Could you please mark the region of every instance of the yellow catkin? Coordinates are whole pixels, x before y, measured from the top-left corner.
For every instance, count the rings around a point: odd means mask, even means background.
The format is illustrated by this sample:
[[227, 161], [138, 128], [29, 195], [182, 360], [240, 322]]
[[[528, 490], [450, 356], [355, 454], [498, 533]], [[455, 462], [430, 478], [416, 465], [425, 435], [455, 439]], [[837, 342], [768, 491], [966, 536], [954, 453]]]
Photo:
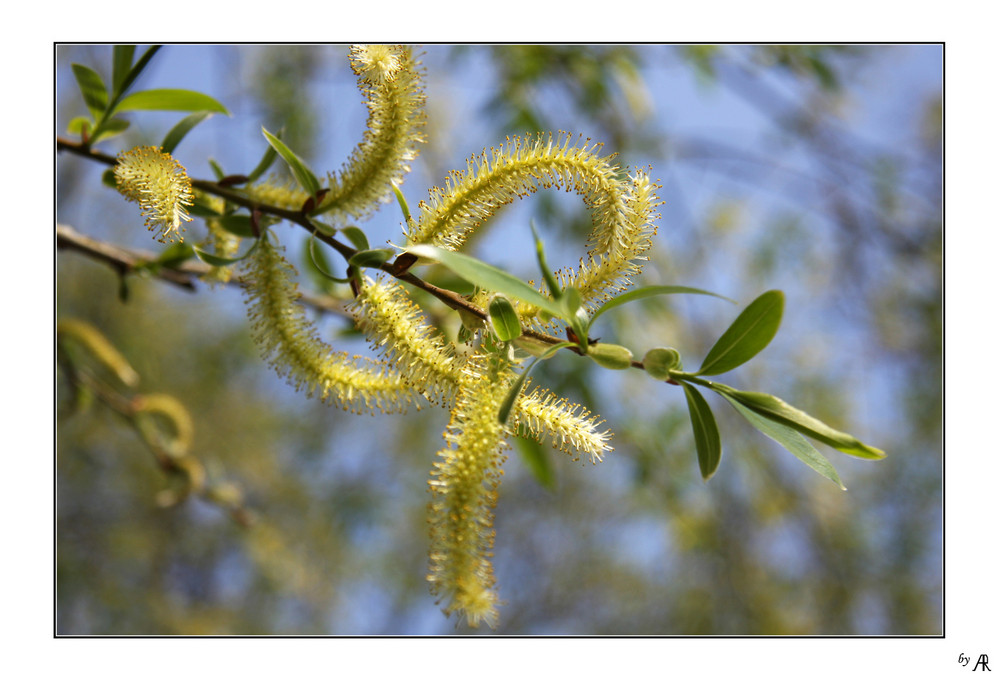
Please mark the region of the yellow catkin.
[[[432, 188], [428, 200], [420, 203], [418, 216], [407, 234], [409, 244], [432, 244], [452, 250], [458, 250], [473, 232], [502, 206], [533, 193], [540, 188], [561, 188], [578, 193], [591, 211], [593, 225], [586, 262], [582, 258], [579, 270], [556, 272], [565, 286], [571, 284], [579, 289], [585, 307], [592, 308], [631, 284], [631, 278], [639, 273], [655, 231], [656, 209], [660, 203], [655, 194], [656, 186], [641, 169], [632, 176], [624, 175], [611, 156], [598, 156], [601, 144], [576, 143], [570, 134], [540, 135], [532, 139], [508, 138], [507, 143], [468, 160], [465, 172], [454, 171], [446, 177], [445, 188]], [[533, 310], [521, 306], [522, 319], [530, 319]]]
[[185, 169], [171, 156], [158, 147], [136, 147], [119, 154], [114, 170], [117, 189], [127, 200], [139, 203], [149, 230], [160, 229], [158, 239], [162, 242], [174, 240], [182, 240], [183, 222], [192, 220], [185, 209], [194, 203], [192, 185]]
[[318, 338], [315, 328], [307, 319], [303, 308], [297, 301], [299, 295], [297, 287], [292, 280], [294, 269], [270, 241], [270, 236], [264, 236], [259, 242], [256, 250], [248, 260], [245, 290], [254, 339], [271, 366], [292, 385], [329, 403], [336, 403], [348, 411], [361, 412], [379, 410], [387, 412], [404, 411], [414, 393], [399, 374], [382, 363], [334, 350]]
[[446, 614], [456, 613], [474, 627], [483, 621], [495, 628], [498, 602], [491, 559], [494, 540], [493, 515], [509, 432], [498, 420], [499, 408], [512, 382], [512, 373], [506, 365], [481, 352], [469, 360], [463, 372], [451, 418], [445, 433], [446, 447], [440, 451], [429, 480], [431, 541], [428, 582]]
[[612, 433], [598, 429], [605, 422], [580, 405], [558, 397], [547, 390], [539, 388], [522, 395], [518, 400], [513, 412], [513, 425], [523, 425], [529, 435], [540, 441], [548, 441], [559, 450], [572, 454], [576, 460], [583, 454], [588, 455], [592, 463], [602, 462], [604, 454], [611, 451], [610, 441]]
[[[362, 139], [338, 173], [328, 174], [327, 191], [314, 213], [328, 213], [337, 220], [366, 218], [382, 204], [392, 199], [392, 183], [401, 183], [419, 152], [419, 145], [427, 141], [423, 130], [426, 124], [425, 101], [420, 63], [409, 47], [398, 45], [353, 45], [350, 51], [350, 63], [369, 112], [367, 127]], [[298, 187], [272, 180], [246, 187], [247, 196], [264, 203], [294, 210], [300, 210], [310, 196]]]
[[453, 345], [428, 323], [420, 309], [411, 301], [399, 283], [380, 277], [376, 280], [366, 277], [352, 309], [357, 325], [368, 337], [374, 349], [401, 374], [403, 379], [434, 403], [450, 402], [460, 375], [464, 359], [457, 354]]

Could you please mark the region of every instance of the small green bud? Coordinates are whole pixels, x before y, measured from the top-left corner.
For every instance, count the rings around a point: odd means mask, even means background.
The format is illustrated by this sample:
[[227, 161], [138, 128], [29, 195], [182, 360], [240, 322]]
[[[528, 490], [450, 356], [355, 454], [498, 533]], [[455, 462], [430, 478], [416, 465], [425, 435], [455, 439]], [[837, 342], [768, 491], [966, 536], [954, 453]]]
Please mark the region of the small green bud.
[[587, 350], [587, 355], [602, 367], [609, 369], [628, 369], [631, 365], [633, 354], [629, 349], [621, 345], [602, 343], [590, 345]]
[[679, 352], [672, 348], [657, 347], [650, 350], [646, 353], [643, 359], [643, 365], [647, 373], [653, 378], [661, 381], [670, 378], [670, 370], [675, 370], [680, 368], [681, 362]]

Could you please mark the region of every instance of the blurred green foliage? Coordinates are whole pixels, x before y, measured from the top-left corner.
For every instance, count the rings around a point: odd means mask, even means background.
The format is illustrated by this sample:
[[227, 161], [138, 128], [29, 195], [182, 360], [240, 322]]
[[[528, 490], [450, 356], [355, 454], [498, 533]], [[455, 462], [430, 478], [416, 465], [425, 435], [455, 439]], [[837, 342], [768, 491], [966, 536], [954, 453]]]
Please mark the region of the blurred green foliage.
[[[500, 634], [940, 634], [942, 630], [941, 269], [941, 93], [939, 83], [921, 101], [902, 101], [914, 142], [903, 149], [861, 139], [843, 108], [855, 98], [870, 96], [864, 74], [899, 67], [891, 48], [799, 46], [548, 46], [427, 47], [435, 64], [481, 58], [497, 88], [485, 97], [482, 118], [496, 131], [484, 147], [513, 131], [582, 129], [630, 162], [639, 153], [665, 181], [661, 245], [652, 253], [645, 284], [695, 284], [746, 300], [778, 286], [788, 294], [785, 323], [771, 347], [738, 375], [887, 450], [890, 458], [878, 464], [835, 458], [847, 493], [810, 471], [715, 400], [726, 460], [709, 484], [701, 481], [682, 392], [634, 374], [585, 370], [583, 361], [553, 360], [540, 365], [533, 378], [607, 418], [616, 450], [597, 468], [542, 450], [552, 480], [541, 486], [515, 450], [507, 462], [497, 518], [496, 570], [503, 600]], [[243, 528], [217, 506], [194, 497], [176, 507], [158, 508], [154, 499], [166, 482], [133, 431], [97, 403], [57, 422], [57, 631], [61, 634], [392, 634], [456, 632], [426, 593], [426, 473], [440, 442], [445, 413], [432, 409], [401, 417], [355, 417], [296, 396], [256, 358], [237, 291], [220, 286], [191, 295], [150, 280], [132, 280], [127, 302], [119, 301], [117, 277], [97, 262], [59, 253], [57, 314], [85, 319], [99, 329], [135, 367], [147, 388], [179, 397], [194, 417], [193, 449], [212, 477], [237, 484], [258, 520]], [[331, 67], [306, 47], [231, 47], [260, 65], [243, 95], [263, 123], [285, 130], [295, 149], [313, 149], [321, 127], [339, 123], [310, 94]], [[704, 79], [708, 88], [729, 93], [765, 116], [769, 133], [740, 147], [661, 127], [669, 112], [649, 84], [664, 63]], [[650, 299], [602, 319], [600, 331], [641, 355], [653, 346], [672, 345], [695, 366], [729, 320], [706, 300]], [[59, 220], [112, 242], [137, 242], [135, 218], [78, 158], [59, 157]], [[577, 217], [540, 193], [529, 207], [540, 223], [565, 235], [584, 231], [560, 227]], [[713, 197], [698, 204], [675, 191], [691, 172]], [[82, 110], [71, 88], [57, 90], [60, 116], [69, 121]], [[60, 49], [58, 67], [93, 62], [81, 47]], [[343, 318], [323, 316], [324, 333], [351, 333]], [[430, 95], [448, 73], [430, 72]], [[446, 324], [454, 320], [431, 304], [430, 313]], [[70, 394], [60, 377], [59, 397]]]

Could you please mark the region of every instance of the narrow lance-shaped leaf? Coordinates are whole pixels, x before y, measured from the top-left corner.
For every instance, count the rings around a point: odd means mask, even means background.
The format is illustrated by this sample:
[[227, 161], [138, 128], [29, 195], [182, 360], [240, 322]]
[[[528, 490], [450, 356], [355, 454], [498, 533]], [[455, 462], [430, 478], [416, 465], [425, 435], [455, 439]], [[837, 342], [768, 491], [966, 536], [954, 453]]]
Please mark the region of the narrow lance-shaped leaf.
[[784, 296], [781, 291], [771, 290], [758, 297], [743, 311], [719, 339], [709, 352], [696, 375], [715, 375], [729, 371], [747, 362], [767, 346], [776, 334], [783, 314]]
[[299, 184], [311, 196], [315, 196], [320, 190], [319, 182], [313, 173], [300, 158], [279, 139], [262, 127], [263, 133], [269, 143], [288, 165]]
[[436, 261], [467, 281], [484, 289], [502, 294], [536, 306], [554, 316], [566, 319], [561, 305], [540, 293], [528, 284], [506, 272], [476, 259], [465, 255], [429, 245], [415, 245], [405, 250], [417, 256]]
[[412, 222], [412, 217], [405, 197], [398, 185], [397, 181], [394, 178], [391, 182], [392, 189], [399, 205], [404, 218], [405, 223], [408, 225]]
[[683, 383], [693, 430], [699, 466], [703, 479], [708, 480], [716, 471], [721, 460], [722, 453], [720, 436], [714, 416], [707, 402], [695, 387], [687, 383]]
[[772, 395], [764, 393], [740, 391], [724, 384], [708, 383], [709, 387], [724, 396], [731, 398], [756, 413], [790, 427], [843, 453], [865, 459], [880, 459], [885, 457], [886, 453], [880, 449], [868, 446], [849, 434], [836, 430], [819, 420]]
[[732, 299], [699, 288], [683, 286], [666, 285], [668, 286], [649, 286], [636, 289], [613, 298], [597, 309], [591, 317], [589, 322], [591, 327], [598, 317], [607, 311], [630, 302], [658, 295], [671, 294], [695, 294], [711, 296], [735, 303]]
[[553, 299], [559, 300], [562, 294], [562, 291], [555, 276], [548, 267], [545, 256], [543, 243], [539, 236], [533, 220], [529, 222], [535, 244], [537, 260], [547, 287]]
[[721, 395], [750, 423], [762, 433], [778, 443], [819, 474], [835, 483], [842, 489], [846, 489], [833, 465], [821, 454], [795, 429], [758, 414], [740, 404], [738, 401], [725, 394]]
[[114, 103], [116, 103], [127, 91], [147, 66], [152, 58], [159, 50], [163, 46], [159, 45], [151, 45], [129, 70], [120, 81], [116, 76], [115, 81]]
[[[269, 143], [262, 158], [248, 176], [248, 182], [253, 183], [262, 176], [270, 167], [277, 157], [277, 153], [273, 146]], [[284, 130], [282, 129], [275, 136], [280, 139]]]
[[87, 107], [95, 119], [99, 119], [108, 107], [108, 96], [106, 88], [100, 75], [92, 69], [84, 65], [73, 63], [72, 69]]
[[173, 153], [180, 141], [197, 125], [212, 115], [212, 111], [198, 111], [187, 116], [175, 125], [167, 134], [161, 144], [162, 152], [169, 153]]
[[136, 45], [114, 45], [113, 52], [112, 91], [117, 94], [128, 73], [132, 66]]
[[228, 111], [223, 105], [213, 98], [205, 94], [189, 90], [177, 89], [155, 89], [136, 92], [122, 99], [115, 108], [119, 111], [140, 110], [182, 111], [207, 111], [229, 115]]

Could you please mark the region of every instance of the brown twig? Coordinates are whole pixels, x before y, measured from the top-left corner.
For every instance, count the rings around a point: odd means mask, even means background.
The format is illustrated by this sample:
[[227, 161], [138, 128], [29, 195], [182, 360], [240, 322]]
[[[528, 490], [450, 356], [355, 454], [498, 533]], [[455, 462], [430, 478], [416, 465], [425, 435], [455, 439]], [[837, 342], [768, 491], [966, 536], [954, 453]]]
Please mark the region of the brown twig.
[[[57, 248], [75, 251], [107, 264], [122, 276], [141, 268], [151, 275], [191, 292], [198, 290], [195, 282], [213, 272], [213, 267], [199, 261], [185, 261], [175, 266], [148, 266], [157, 261], [157, 255], [149, 252], [134, 250], [91, 238], [66, 225], [59, 224], [56, 228], [57, 234]], [[334, 298], [302, 292], [299, 297], [301, 302], [320, 311], [340, 315], [348, 315], [344, 304]], [[226, 284], [243, 285], [243, 278], [235, 277]]]
[[[270, 205], [260, 203], [235, 190], [215, 182], [203, 180], [192, 180], [192, 186], [196, 189], [215, 195], [235, 204], [292, 222], [304, 228], [311, 233], [319, 240], [336, 250], [345, 260], [349, 260], [358, 250], [324, 233], [316, 227], [306, 212], [289, 210]], [[408, 272], [394, 271], [392, 262], [386, 262], [379, 269], [396, 278], [430, 294], [452, 309], [467, 312], [485, 321], [489, 318], [486, 312], [457, 293], [436, 286]], [[80, 143], [57, 137], [57, 150], [70, 152], [95, 161], [113, 166], [117, 161], [115, 157], [96, 151]], [[552, 345], [562, 342], [561, 338], [526, 328], [523, 336], [544, 344]]]

